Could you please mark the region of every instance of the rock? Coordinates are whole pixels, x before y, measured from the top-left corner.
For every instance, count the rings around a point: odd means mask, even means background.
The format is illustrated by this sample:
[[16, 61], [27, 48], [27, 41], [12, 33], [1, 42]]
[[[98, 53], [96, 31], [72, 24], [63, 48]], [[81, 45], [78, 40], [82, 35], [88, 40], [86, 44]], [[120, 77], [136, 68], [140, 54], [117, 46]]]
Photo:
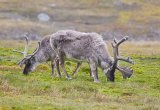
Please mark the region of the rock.
[[44, 13], [40, 13], [39, 15], [38, 13], [37, 19], [38, 17], [39, 21], [43, 21], [46, 22], [50, 20], [50, 16], [48, 14]]

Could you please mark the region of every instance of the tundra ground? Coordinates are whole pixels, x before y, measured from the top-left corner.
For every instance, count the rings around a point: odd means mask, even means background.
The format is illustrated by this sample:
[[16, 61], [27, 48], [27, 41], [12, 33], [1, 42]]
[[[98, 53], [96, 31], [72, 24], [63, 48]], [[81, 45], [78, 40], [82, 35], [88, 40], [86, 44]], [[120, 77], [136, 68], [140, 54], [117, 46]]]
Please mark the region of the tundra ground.
[[[99, 68], [99, 77], [101, 81], [100, 83], [94, 83], [92, 78], [89, 77], [89, 69], [88, 64], [84, 62], [79, 72], [70, 81], [66, 80], [63, 73], [63, 78], [60, 78], [51, 76], [51, 69], [49, 63], [44, 63], [37, 67], [35, 71], [30, 74], [26, 76], [22, 74], [22, 68], [18, 67], [17, 62], [21, 60], [23, 56], [17, 53], [13, 53], [11, 49], [16, 49], [23, 50], [23, 41], [7, 41], [1, 40], [0, 43], [0, 109], [5, 110], [10, 110], [12, 109], [19, 110], [23, 109], [24, 110], [38, 109], [43, 110], [53, 109], [58, 110], [82, 110], [86, 109], [97, 110], [119, 109], [124, 110], [156, 110], [160, 109], [160, 70], [160, 49], [157, 48], [160, 47], [160, 42], [138, 42], [140, 43], [130, 42], [125, 43], [120, 47], [120, 51], [123, 56], [131, 56], [135, 62], [135, 65], [128, 65], [133, 67], [134, 71], [133, 76], [129, 79], [124, 80], [121, 75], [117, 70], [116, 74], [116, 79], [114, 83], [107, 82], [105, 76]], [[71, 74], [74, 69], [76, 64], [73, 62], [68, 61], [66, 64], [67, 71]], [[36, 42], [30, 42], [30, 53], [34, 50], [37, 44]], [[110, 52], [111, 52], [111, 48], [110, 43], [108, 43]], [[129, 64], [123, 63], [119, 63], [122, 65], [127, 65]]]

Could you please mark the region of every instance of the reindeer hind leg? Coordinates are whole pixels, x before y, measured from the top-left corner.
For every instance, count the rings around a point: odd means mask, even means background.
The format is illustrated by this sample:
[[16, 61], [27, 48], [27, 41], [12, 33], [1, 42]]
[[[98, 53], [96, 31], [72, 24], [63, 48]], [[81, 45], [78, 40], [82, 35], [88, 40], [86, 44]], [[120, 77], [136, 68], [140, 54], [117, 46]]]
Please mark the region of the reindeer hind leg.
[[80, 67], [82, 64], [82, 62], [78, 62], [77, 65], [76, 69], [75, 70], [72, 74], [73, 77], [78, 71], [79, 71]]
[[58, 74], [60, 78], [62, 77], [59, 66], [59, 59], [57, 59], [56, 62], [56, 67]]
[[64, 57], [61, 56], [59, 60], [60, 60], [60, 65], [62, 69], [62, 70], [65, 74], [67, 79], [69, 80], [73, 79], [71, 78], [70, 77], [67, 72], [64, 65]]
[[53, 61], [51, 61], [52, 74], [52, 76], [55, 76], [54, 67], [55, 69], [55, 62]]

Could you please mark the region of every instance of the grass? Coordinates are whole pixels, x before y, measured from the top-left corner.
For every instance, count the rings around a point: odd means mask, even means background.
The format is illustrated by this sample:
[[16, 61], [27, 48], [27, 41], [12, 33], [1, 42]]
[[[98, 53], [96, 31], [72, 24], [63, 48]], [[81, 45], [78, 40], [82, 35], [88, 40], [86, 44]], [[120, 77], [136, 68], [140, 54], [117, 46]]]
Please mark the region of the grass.
[[[13, 109], [18, 110], [42, 109], [69, 110], [75, 109], [82, 110], [87, 109], [98, 110], [96, 109], [104, 110], [108, 109], [133, 110], [160, 110], [160, 71], [159, 67], [160, 63], [160, 42], [129, 42], [123, 45], [122, 46], [120, 51], [123, 56], [132, 56], [135, 62], [135, 65], [131, 65], [134, 70], [133, 76], [129, 79], [123, 80], [120, 73], [116, 71], [116, 81], [113, 83], [107, 82], [105, 77], [99, 68], [99, 77], [102, 83], [96, 84], [89, 76], [89, 66], [84, 62], [81, 69], [71, 81], [66, 80], [64, 76], [61, 78], [51, 76], [51, 69], [47, 62], [38, 66], [36, 70], [27, 76], [22, 75], [22, 68], [18, 67], [17, 62], [21, 60], [22, 56], [17, 53], [12, 52], [13, 49], [23, 50], [23, 41], [12, 41], [0, 40], [0, 110], [9, 110]], [[149, 32], [151, 28], [159, 29], [160, 9], [158, 0], [121, 0], [123, 4], [130, 7], [124, 9], [120, 6], [115, 6], [114, 4], [116, 0], [78, 0], [80, 1], [70, 0], [61, 1], [59, 0], [30, 0], [26, 2], [23, 0], [4, 0], [0, 2], [0, 28], [1, 38], [16, 38], [15, 36], [23, 35], [26, 32], [34, 33], [42, 36], [60, 29], [73, 28], [82, 31], [86, 31], [105, 32], [106, 30], [115, 31], [121, 31], [135, 37], [140, 37]], [[37, 15], [42, 12], [47, 13], [52, 19], [48, 22], [38, 22]], [[76, 64], [70, 61], [66, 63], [67, 72], [72, 73]], [[30, 42], [30, 54], [36, 46], [36, 42]], [[134, 3], [138, 7], [130, 9]], [[109, 49], [111, 53], [111, 47], [109, 44]], [[123, 65], [129, 65], [125, 63], [120, 63]], [[51, 7], [52, 3], [56, 7]]]
[[[160, 109], [159, 102], [160, 104], [160, 71], [159, 67], [160, 63], [160, 49], [156, 48], [160, 46], [159, 42], [147, 42], [141, 43], [129, 42], [123, 45], [120, 50], [122, 55], [127, 56], [129, 55], [132, 56], [136, 64], [132, 66], [134, 70], [133, 76], [129, 79], [123, 80], [121, 75], [116, 71], [116, 81], [113, 83], [107, 82], [106, 79], [101, 70], [99, 70], [99, 77], [102, 83], [94, 83], [93, 80], [89, 76], [89, 69], [87, 64], [84, 62], [79, 72], [73, 78], [73, 80], [69, 81], [64, 78], [66, 77], [60, 78], [51, 76], [51, 69], [49, 64], [44, 63], [37, 67], [35, 71], [30, 74], [26, 76], [22, 74], [22, 69], [15, 64], [19, 61], [23, 56], [12, 52], [12, 49], [23, 49], [23, 41], [6, 41], [0, 40], [0, 46], [0, 109], [5, 110], [9, 110], [14, 109], [19, 110], [23, 109], [25, 110], [34, 109], [47, 110], [51, 109], [60, 110], [73, 110], [77, 109], [79, 110], [90, 109], [95, 110], [99, 109], [101, 110], [112, 109], [129, 110], [127, 109], [136, 110], [156, 110]], [[76, 64], [70, 61], [66, 63], [67, 71], [71, 74]], [[36, 46], [36, 42], [31, 42], [30, 47], [30, 52], [32, 52]], [[111, 52], [111, 48], [109, 44], [109, 49]], [[126, 65], [125, 63], [121, 63], [122, 65]]]

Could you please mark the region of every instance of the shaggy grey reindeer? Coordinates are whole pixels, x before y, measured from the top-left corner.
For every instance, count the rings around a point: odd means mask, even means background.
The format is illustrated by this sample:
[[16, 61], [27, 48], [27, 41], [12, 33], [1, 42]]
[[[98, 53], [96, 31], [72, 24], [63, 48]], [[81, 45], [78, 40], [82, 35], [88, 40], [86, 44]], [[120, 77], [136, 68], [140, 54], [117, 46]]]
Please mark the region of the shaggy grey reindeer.
[[94, 82], [99, 82], [98, 75], [97, 67], [99, 66], [103, 71], [106, 76], [108, 81], [114, 81], [115, 77], [115, 70], [118, 69], [122, 74], [124, 78], [132, 76], [133, 70], [127, 67], [122, 67], [118, 66], [118, 61], [120, 60], [125, 61], [130, 63], [134, 63], [133, 62], [130, 58], [131, 57], [126, 58], [126, 59], [119, 56], [118, 48], [120, 44], [127, 40], [128, 38], [129, 37], [125, 37], [118, 41], [115, 38], [113, 43], [112, 43], [114, 55], [114, 57], [112, 58], [108, 51], [107, 46], [102, 37], [102, 36], [96, 33], [88, 33], [80, 32], [72, 30], [61, 30], [51, 35], [50, 39], [50, 43], [52, 48], [58, 56], [59, 58], [62, 69], [68, 78], [69, 78], [69, 76], [65, 69], [63, 65], [64, 65], [65, 58], [70, 59], [72, 59], [79, 62], [86, 61], [87, 61], [90, 67], [91, 71], [92, 74], [94, 78]]
[[[13, 51], [20, 53], [22, 53], [24, 56], [24, 58], [18, 63], [21, 68], [24, 64], [25, 66], [23, 72], [23, 74], [28, 74], [29, 72], [34, 70], [38, 64], [49, 61], [51, 61], [52, 75], [55, 76], [54, 70], [55, 66], [56, 66], [58, 73], [59, 77], [61, 77], [61, 73], [59, 67], [59, 60], [57, 58], [55, 53], [52, 49], [50, 45], [49, 39], [50, 41], [50, 35], [45, 36], [41, 41], [42, 42], [38, 42], [38, 46], [36, 50], [31, 54], [27, 55], [28, 49], [28, 35], [26, 35], [25, 38], [25, 47], [24, 52], [19, 51], [15, 50]], [[75, 74], [77, 72], [81, 65], [81, 63], [77, 63], [77, 66], [74, 72], [72, 73]]]

